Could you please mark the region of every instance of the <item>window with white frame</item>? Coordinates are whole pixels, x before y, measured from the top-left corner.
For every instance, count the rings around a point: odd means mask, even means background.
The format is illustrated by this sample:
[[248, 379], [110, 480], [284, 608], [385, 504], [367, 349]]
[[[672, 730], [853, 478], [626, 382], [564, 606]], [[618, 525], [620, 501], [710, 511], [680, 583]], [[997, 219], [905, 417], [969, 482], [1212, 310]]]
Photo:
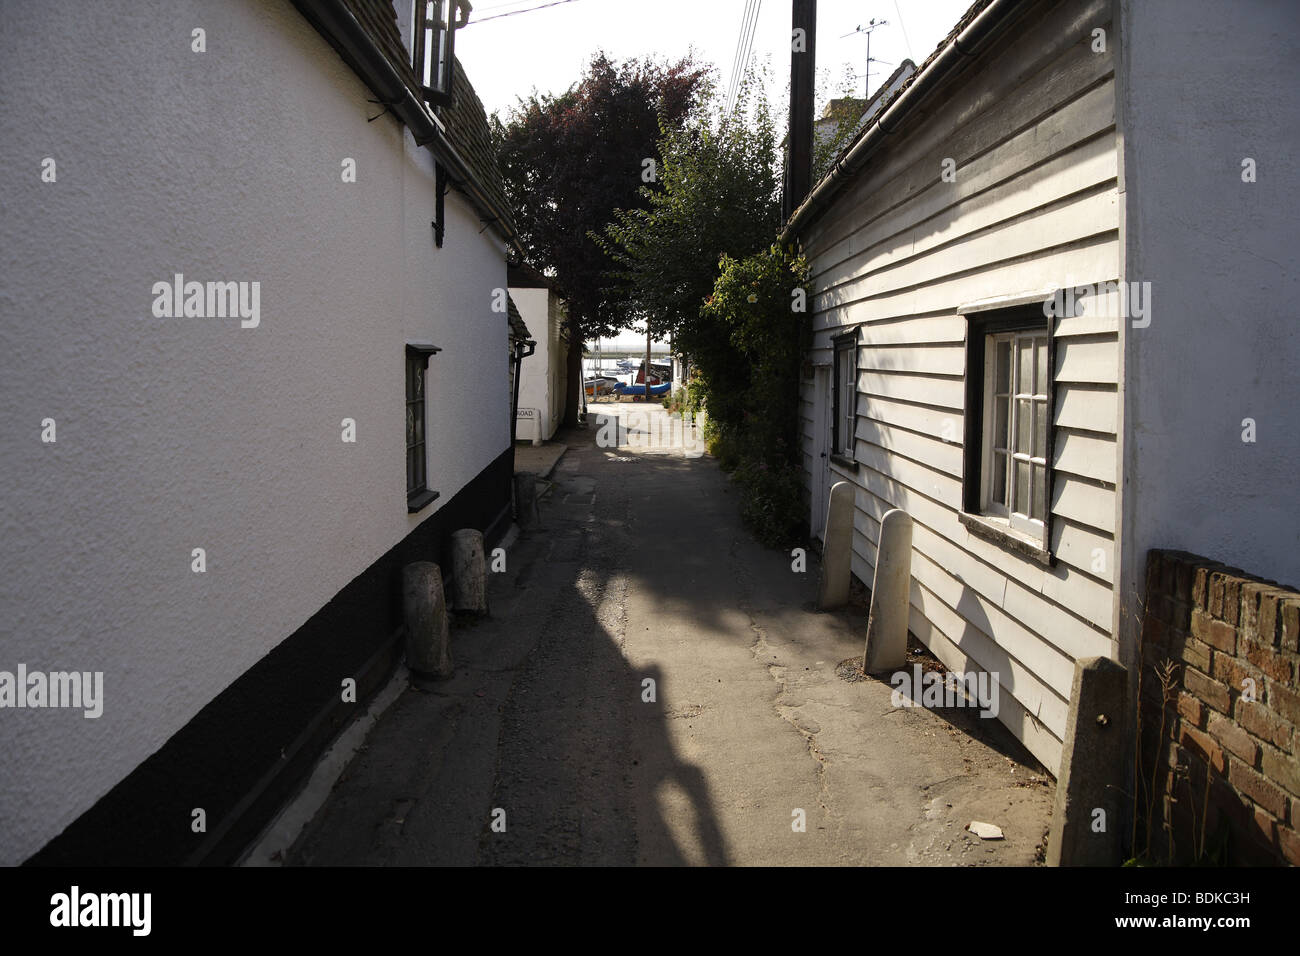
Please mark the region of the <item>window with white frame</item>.
[[971, 530], [1013, 545], [1027, 546], [1030, 553], [1041, 561], [1050, 562], [1051, 479], [1053, 395], [1053, 342], [1040, 306], [1002, 310], [968, 317], [966, 405], [967, 414], [962, 520]]
[[832, 454], [853, 460], [857, 400], [857, 370], [856, 366], [857, 336], [856, 331], [834, 338], [833, 411]]
[[1011, 527], [1040, 537], [1046, 518], [1047, 334], [1026, 331], [991, 334], [986, 342], [985, 411], [987, 433], [982, 495], [987, 512], [1007, 518]]

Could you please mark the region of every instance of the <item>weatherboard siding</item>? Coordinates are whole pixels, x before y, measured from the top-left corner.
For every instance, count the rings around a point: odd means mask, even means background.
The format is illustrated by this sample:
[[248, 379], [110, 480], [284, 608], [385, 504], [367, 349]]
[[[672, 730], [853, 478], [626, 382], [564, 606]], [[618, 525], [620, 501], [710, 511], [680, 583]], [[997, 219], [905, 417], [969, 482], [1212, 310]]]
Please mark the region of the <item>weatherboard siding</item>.
[[[900, 507], [914, 518], [910, 629], [951, 669], [996, 671], [1003, 689], [1000, 718], [1053, 773], [1059, 765], [1075, 659], [1112, 653], [1118, 351], [1114, 296], [1087, 300], [1083, 315], [1056, 322], [1055, 396], [1051, 549], [1056, 563], [1050, 568], [969, 532], [960, 522], [966, 321], [957, 311], [962, 304], [1067, 286], [1114, 281], [1119, 275], [1117, 168], [1110, 3], [1069, 0], [1034, 10], [907, 118], [802, 239], [811, 264], [812, 363], [829, 363], [834, 335], [859, 327], [856, 473], [833, 464], [829, 480], [851, 479], [857, 487], [852, 569], [870, 584], [881, 516]], [[801, 386], [806, 481], [812, 491], [814, 396], [811, 380]], [[1091, 30], [1107, 29], [1108, 52], [1093, 53]], [[941, 163], [956, 160], [956, 182], [941, 182]]]

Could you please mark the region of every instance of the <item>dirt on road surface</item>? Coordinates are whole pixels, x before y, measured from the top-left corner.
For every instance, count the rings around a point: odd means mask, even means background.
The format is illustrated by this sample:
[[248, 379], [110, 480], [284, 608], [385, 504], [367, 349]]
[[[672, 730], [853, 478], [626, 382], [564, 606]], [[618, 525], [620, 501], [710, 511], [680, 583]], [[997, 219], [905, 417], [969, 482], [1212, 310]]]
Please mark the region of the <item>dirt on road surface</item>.
[[[504, 573], [489, 574], [491, 617], [453, 626], [454, 676], [441, 682], [414, 682], [388, 707], [316, 816], [282, 859], [290, 865], [554, 864], [867, 865], [1028, 865], [1037, 860], [1049, 822], [1053, 784], [1004, 727], [969, 708], [894, 707], [887, 681], [849, 678], [836, 668], [862, 652], [865, 608], [823, 615], [812, 610], [818, 566], [794, 572], [790, 554], [759, 547], [739, 523], [736, 493], [711, 457], [685, 458], [679, 449], [598, 446], [608, 416], [665, 415], [654, 407], [593, 407], [589, 428], [572, 432], [540, 508], [541, 522], [513, 543]], [[972, 820], [996, 824], [1005, 838], [984, 841], [965, 829]]]

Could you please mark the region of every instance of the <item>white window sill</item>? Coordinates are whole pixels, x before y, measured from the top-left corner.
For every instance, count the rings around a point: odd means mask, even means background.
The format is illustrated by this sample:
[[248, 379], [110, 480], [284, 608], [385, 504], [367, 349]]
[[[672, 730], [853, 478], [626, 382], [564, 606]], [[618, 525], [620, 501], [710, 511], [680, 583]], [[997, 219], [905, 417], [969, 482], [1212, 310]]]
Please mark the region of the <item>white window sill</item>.
[[970, 532], [1032, 559], [1045, 566], [1052, 566], [1055, 560], [1047, 546], [1048, 538], [1046, 532], [1042, 540], [1011, 528], [1007, 519], [989, 515], [978, 515], [959, 511], [959, 520]]

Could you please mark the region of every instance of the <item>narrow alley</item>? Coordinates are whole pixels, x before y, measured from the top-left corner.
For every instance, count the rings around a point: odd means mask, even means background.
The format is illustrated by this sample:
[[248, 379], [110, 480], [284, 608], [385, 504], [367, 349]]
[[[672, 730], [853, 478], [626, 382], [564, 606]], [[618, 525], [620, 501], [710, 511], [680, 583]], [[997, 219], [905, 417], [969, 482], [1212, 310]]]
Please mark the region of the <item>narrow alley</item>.
[[[415, 681], [387, 708], [315, 818], [279, 861], [292, 865], [567, 864], [834, 864], [1021, 865], [1034, 863], [1047, 831], [1052, 785], [1001, 724], [968, 709], [895, 708], [886, 682], [846, 679], [838, 665], [861, 654], [866, 608], [828, 615], [813, 612], [818, 566], [794, 573], [791, 555], [758, 546], [740, 524], [734, 493], [712, 457], [685, 458], [679, 450], [596, 446], [604, 419], [641, 406], [594, 405], [589, 428], [562, 434], [568, 445], [540, 505], [541, 520], [510, 547], [506, 573], [490, 574], [490, 618], [453, 625], [454, 678], [439, 682]], [[964, 829], [973, 819], [1000, 826], [1006, 839], [983, 841]]]

